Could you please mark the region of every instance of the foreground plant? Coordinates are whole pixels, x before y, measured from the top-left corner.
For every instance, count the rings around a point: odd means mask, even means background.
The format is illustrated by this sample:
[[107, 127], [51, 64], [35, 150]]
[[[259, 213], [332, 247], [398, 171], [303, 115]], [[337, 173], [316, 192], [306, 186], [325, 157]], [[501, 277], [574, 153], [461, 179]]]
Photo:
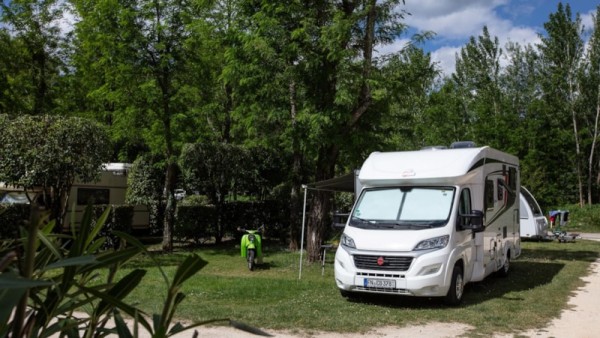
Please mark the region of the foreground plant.
[[[75, 229], [75, 222], [71, 222], [72, 227], [69, 235], [53, 235], [54, 221], [47, 222], [34, 211], [26, 228], [22, 228], [20, 239], [13, 242], [3, 241], [0, 250], [0, 337], [48, 337], [57, 334], [61, 337], [102, 337], [115, 334], [121, 337], [137, 337], [141, 329], [148, 331], [153, 338], [167, 337], [208, 323], [228, 321], [232, 326], [256, 334], [269, 335], [261, 331], [227, 319], [217, 319], [185, 326], [174, 320], [177, 307], [186, 296], [180, 292], [182, 284], [205, 266], [206, 262], [194, 254], [190, 255], [180, 264], [171, 281], [159, 265], [167, 287], [167, 293], [161, 313], [150, 316], [136, 307], [124, 302], [125, 297], [137, 287], [146, 273], [145, 269], [134, 269], [117, 280], [117, 272], [123, 264], [140, 254], [148, 254], [144, 246], [135, 238], [125, 233], [115, 232], [124, 244], [119, 250], [99, 251], [105, 239], [97, 236], [110, 212], [109, 208], [94, 222], [90, 206], [85, 211], [80, 227]], [[134, 319], [132, 331], [127, 325], [122, 313]]]

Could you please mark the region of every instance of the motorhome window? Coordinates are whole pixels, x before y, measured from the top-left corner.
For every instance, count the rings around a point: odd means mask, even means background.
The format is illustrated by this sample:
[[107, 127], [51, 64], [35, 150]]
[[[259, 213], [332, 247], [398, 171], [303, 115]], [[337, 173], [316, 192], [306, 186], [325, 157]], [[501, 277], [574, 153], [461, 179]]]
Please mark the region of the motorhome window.
[[86, 205], [90, 203], [96, 205], [100, 205], [109, 204], [110, 198], [110, 189], [86, 188], [77, 188], [77, 205]]
[[510, 168], [509, 169], [509, 183], [510, 189], [514, 190], [512, 191], [516, 190], [517, 184], [517, 172], [516, 168], [512, 167]]
[[[471, 214], [472, 209], [471, 208], [471, 198], [470, 191], [467, 187], [467, 189], [462, 190], [459, 204], [459, 215], [466, 215]], [[458, 217], [458, 225], [460, 226], [464, 226], [468, 225], [469, 221], [469, 218], [463, 217]]]
[[389, 188], [364, 190], [353, 212], [350, 224], [356, 226], [377, 228], [383, 225], [392, 225], [397, 229], [405, 227], [429, 227], [445, 225], [449, 217], [454, 197], [454, 187], [412, 187], [412, 189]]
[[498, 179], [497, 182], [497, 201], [503, 201], [504, 199], [504, 193], [505, 189], [504, 188], [505, 184], [503, 179]]
[[485, 209], [495, 208], [494, 207], [494, 186], [493, 181], [488, 179], [485, 183]]

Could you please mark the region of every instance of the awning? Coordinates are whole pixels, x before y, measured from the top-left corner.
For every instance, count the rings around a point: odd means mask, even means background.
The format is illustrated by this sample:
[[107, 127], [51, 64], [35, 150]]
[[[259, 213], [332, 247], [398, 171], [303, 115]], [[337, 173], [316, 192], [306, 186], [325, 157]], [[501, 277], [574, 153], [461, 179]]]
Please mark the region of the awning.
[[302, 224], [301, 237], [300, 259], [299, 266], [299, 279], [301, 279], [304, 241], [304, 236], [306, 217], [306, 210], [307, 190], [317, 190], [339, 192], [350, 192], [355, 194], [355, 198], [362, 188], [357, 178], [360, 170], [355, 170], [348, 174], [330, 179], [303, 185], [304, 193], [304, 200]]
[[310, 183], [306, 185], [308, 189], [317, 190], [321, 190], [339, 192], [358, 192], [357, 182], [356, 178], [358, 175], [358, 169], [353, 172], [342, 176], [340, 176], [330, 179], [317, 182]]

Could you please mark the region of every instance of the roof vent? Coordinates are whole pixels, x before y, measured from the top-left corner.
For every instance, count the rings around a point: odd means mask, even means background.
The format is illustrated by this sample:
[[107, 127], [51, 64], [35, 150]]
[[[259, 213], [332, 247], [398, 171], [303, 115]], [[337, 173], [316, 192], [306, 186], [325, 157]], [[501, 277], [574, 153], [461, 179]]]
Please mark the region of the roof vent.
[[456, 142], [453, 142], [450, 147], [451, 149], [468, 148], [472, 148], [476, 147], [476, 146], [475, 142], [471, 141], [460, 141]]

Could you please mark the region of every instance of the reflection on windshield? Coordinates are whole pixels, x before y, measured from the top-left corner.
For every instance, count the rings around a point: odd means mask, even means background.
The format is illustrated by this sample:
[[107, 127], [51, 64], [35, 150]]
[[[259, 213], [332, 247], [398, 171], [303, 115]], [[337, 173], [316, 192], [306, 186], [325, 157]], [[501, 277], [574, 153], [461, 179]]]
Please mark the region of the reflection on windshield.
[[368, 228], [413, 229], [420, 229], [444, 226], [450, 214], [455, 190], [451, 187], [424, 187], [398, 188], [390, 188], [365, 190], [357, 204], [351, 217], [350, 224], [357, 227]]

